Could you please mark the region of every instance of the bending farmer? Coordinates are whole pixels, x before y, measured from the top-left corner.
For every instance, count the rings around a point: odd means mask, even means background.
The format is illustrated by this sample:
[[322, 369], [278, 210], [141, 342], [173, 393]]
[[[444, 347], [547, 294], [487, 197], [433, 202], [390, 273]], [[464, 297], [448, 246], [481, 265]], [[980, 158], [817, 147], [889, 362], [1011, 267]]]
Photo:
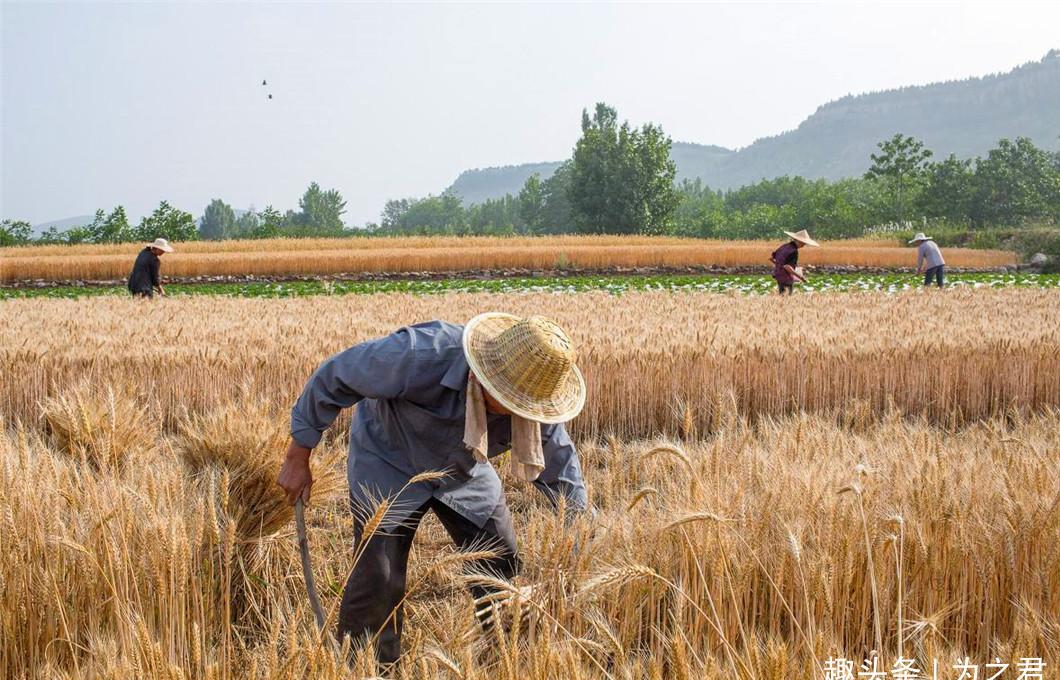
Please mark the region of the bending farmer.
[[[438, 320], [406, 327], [386, 337], [357, 345], [326, 360], [312, 375], [291, 413], [291, 442], [278, 479], [292, 505], [300, 495], [307, 500], [312, 482], [308, 461], [310, 453], [342, 409], [358, 404], [351, 426], [347, 469], [357, 545], [361, 543], [365, 521], [381, 498], [395, 499], [378, 530], [370, 536], [346, 583], [339, 614], [339, 639], [349, 635], [355, 643], [376, 638], [378, 661], [388, 665], [399, 658], [407, 563], [416, 528], [426, 512], [433, 510], [457, 546], [495, 549], [498, 555], [475, 566], [506, 578], [516, 575], [519, 565], [512, 522], [499, 478], [488, 459], [511, 448], [515, 476], [534, 483], [557, 507], [563, 498], [568, 509], [585, 510], [587, 495], [575, 450], [563, 423], [578, 414], [585, 401], [585, 388], [569, 338], [559, 326], [541, 317], [520, 318], [496, 312], [474, 317], [465, 327]], [[445, 470], [446, 477], [409, 485], [410, 478], [420, 473]], [[476, 599], [492, 592], [477, 586], [471, 590]]]
[[930, 286], [933, 279], [939, 288], [943, 288], [945, 275], [945, 262], [938, 246], [931, 237], [925, 236], [923, 232], [916, 234], [909, 244], [917, 244], [917, 273], [925, 272], [924, 286]]
[[786, 291], [790, 295], [793, 291], [794, 285], [797, 281], [805, 284], [806, 280], [798, 266], [798, 250], [807, 245], [815, 247], [819, 245], [804, 229], [794, 233], [785, 231], [784, 233], [792, 239], [788, 243], [782, 245], [771, 254], [770, 260], [773, 265], [773, 278], [777, 281], [779, 294], [783, 295]]
[[149, 244], [138, 254], [128, 280], [127, 287], [130, 293], [135, 297], [151, 298], [156, 289], [160, 295], [165, 295], [160, 276], [160, 259], [163, 254], [174, 252], [167, 239], [159, 238]]

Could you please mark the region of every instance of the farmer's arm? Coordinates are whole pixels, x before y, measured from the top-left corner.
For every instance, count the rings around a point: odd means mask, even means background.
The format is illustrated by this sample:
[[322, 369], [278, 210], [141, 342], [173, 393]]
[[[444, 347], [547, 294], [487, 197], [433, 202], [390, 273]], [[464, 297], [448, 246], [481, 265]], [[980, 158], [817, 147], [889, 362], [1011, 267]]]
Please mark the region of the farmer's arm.
[[784, 264], [784, 270], [788, 272], [792, 276], [797, 279], [801, 281], [807, 280], [802, 276], [801, 276], [796, 272], [795, 268], [788, 264]]
[[350, 407], [365, 398], [388, 399], [400, 397], [406, 390], [410, 365], [414, 355], [410, 335], [407, 329], [402, 329], [391, 335], [354, 346], [329, 358], [319, 366], [309, 379], [291, 412], [291, 437], [298, 445], [311, 449], [317, 445], [323, 433], [337, 417], [342, 409]]
[[578, 456], [564, 425], [542, 425], [542, 440], [545, 463], [545, 468], [533, 484], [547, 497], [554, 507], [558, 508], [561, 497], [565, 499], [568, 517], [573, 513], [586, 511], [589, 507], [587, 493], [582, 476]]
[[925, 250], [922, 245], [918, 246], [917, 253], [917, 273], [921, 273], [922, 269], [922, 265], [925, 257]]
[[323, 433], [337, 417], [342, 409], [352, 406], [364, 398], [388, 399], [401, 396], [407, 388], [407, 377], [410, 373], [409, 365], [414, 355], [408, 330], [403, 329], [389, 336], [357, 345], [333, 356], [320, 365], [310, 378], [291, 412], [291, 441], [277, 482], [287, 493], [288, 502], [293, 503], [301, 493], [308, 497], [308, 489], [312, 483], [308, 463], [311, 451], [319, 442]]
[[165, 295], [164, 287], [162, 287], [160, 275], [160, 261], [156, 256], [152, 262], [150, 268], [151, 281], [152, 285], [161, 295]]

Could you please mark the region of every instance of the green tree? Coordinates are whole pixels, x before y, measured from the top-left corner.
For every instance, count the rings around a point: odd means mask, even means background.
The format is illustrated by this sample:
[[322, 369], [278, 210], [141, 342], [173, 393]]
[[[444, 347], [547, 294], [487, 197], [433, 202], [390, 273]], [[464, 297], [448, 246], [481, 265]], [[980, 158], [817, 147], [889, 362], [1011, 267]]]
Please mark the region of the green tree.
[[102, 220], [103, 210], [97, 211], [95, 220], [90, 228], [92, 242], [99, 243], [120, 243], [133, 241], [136, 237], [134, 231], [129, 223], [124, 207], [119, 205], [108, 215]]
[[671, 225], [673, 214], [680, 199], [674, 187], [677, 166], [669, 157], [671, 141], [658, 126], [647, 124], [638, 129], [631, 128], [628, 121], [618, 125], [616, 110], [599, 102], [591, 118], [586, 110], [582, 116], [582, 135], [574, 149], [571, 171], [570, 199], [577, 229], [587, 233], [658, 233], [666, 231]]
[[1029, 219], [1060, 219], [1060, 173], [1054, 165], [1050, 154], [1036, 147], [1030, 139], [1022, 137], [1013, 142], [1003, 138], [987, 157], [978, 161], [975, 172], [977, 191], [974, 201], [974, 215], [978, 223], [1017, 225]]
[[719, 192], [713, 191], [698, 178], [694, 180], [685, 179], [678, 187], [681, 200], [674, 213], [675, 234], [689, 236], [712, 237], [717, 235], [717, 228], [725, 221], [725, 200]]
[[10, 246], [26, 244], [31, 240], [32, 234], [32, 226], [28, 221], [5, 219], [0, 224], [0, 246]]
[[574, 231], [574, 222], [573, 209], [570, 201], [572, 170], [572, 161], [565, 161], [542, 185], [542, 196], [543, 204], [540, 216], [540, 233], [549, 234], [570, 233]]
[[63, 232], [56, 234], [56, 231], [53, 227], [48, 235], [48, 242], [52, 242], [63, 243], [71, 245], [94, 242], [94, 233], [90, 225], [72, 227]]
[[301, 210], [298, 222], [301, 226], [308, 227], [309, 231], [321, 233], [341, 233], [344, 227], [341, 216], [345, 211], [346, 202], [342, 198], [340, 193], [335, 188], [324, 192], [316, 182], [312, 182], [298, 203]]
[[141, 241], [152, 241], [157, 238], [161, 237], [171, 241], [189, 241], [198, 239], [198, 231], [192, 214], [175, 208], [163, 200], [150, 216], [144, 217], [134, 230], [134, 239]]
[[466, 216], [461, 200], [453, 194], [443, 193], [442, 195], [415, 202], [406, 215], [406, 225], [419, 233], [461, 233], [464, 229]]
[[235, 219], [235, 214], [231, 206], [220, 199], [213, 199], [205, 209], [199, 225], [199, 233], [202, 239], [209, 240], [220, 240], [226, 238], [231, 232]]
[[260, 224], [257, 212], [251, 206], [251, 209], [237, 216], [233, 223], [230, 236], [237, 239], [254, 238], [258, 232]]
[[408, 212], [414, 199], [393, 199], [386, 201], [381, 216], [380, 229], [384, 231], [397, 232], [404, 226], [404, 217]]
[[251, 237], [256, 238], [273, 238], [281, 235], [284, 224], [284, 216], [271, 205], [267, 205], [258, 215], [258, 227]]
[[961, 160], [952, 154], [943, 161], [929, 164], [926, 173], [926, 181], [917, 201], [917, 207], [925, 217], [943, 218], [955, 222], [969, 219], [975, 194], [975, 174], [970, 160]]
[[518, 196], [518, 212], [527, 233], [536, 234], [541, 232], [543, 214], [545, 205], [545, 201], [542, 183], [538, 173], [534, 173], [527, 179]]
[[526, 228], [519, 211], [520, 206], [519, 199], [507, 193], [504, 197], [497, 199], [488, 199], [479, 204], [474, 204], [465, 209], [465, 218], [463, 222], [463, 228], [456, 232], [463, 234], [501, 235], [510, 235], [516, 233], [526, 233]]
[[872, 165], [865, 175], [866, 179], [882, 181], [888, 184], [893, 195], [896, 219], [901, 223], [905, 218], [905, 207], [912, 193], [919, 185], [925, 173], [926, 162], [933, 155], [919, 140], [897, 133], [889, 140], [878, 143], [880, 154], [871, 154]]

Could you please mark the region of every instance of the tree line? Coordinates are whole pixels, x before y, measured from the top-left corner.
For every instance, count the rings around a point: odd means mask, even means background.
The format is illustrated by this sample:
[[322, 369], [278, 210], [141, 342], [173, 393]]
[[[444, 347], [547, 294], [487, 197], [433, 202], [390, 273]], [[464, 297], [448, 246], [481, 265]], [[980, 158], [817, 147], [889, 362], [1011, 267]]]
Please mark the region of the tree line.
[[865, 176], [834, 181], [784, 176], [725, 191], [711, 189], [698, 179], [674, 183], [674, 167], [668, 156], [670, 141], [653, 125], [636, 132], [614, 124], [613, 110], [598, 108], [592, 119], [583, 119], [583, 135], [572, 155], [551, 177], [530, 176], [519, 193], [465, 207], [456, 196], [446, 194], [387, 202], [380, 225], [369, 225], [370, 232], [385, 234], [499, 234], [614, 233], [660, 234], [723, 239], [773, 238], [782, 230], [807, 229], [828, 239], [860, 236], [868, 229], [884, 225], [911, 227], [927, 223], [973, 230], [999, 226], [1050, 225], [1060, 224], [1060, 154], [1039, 149], [1028, 138], [1003, 139], [984, 157], [964, 160], [951, 156], [936, 162], [920, 140], [900, 134], [880, 142]]
[[91, 223], [60, 230], [53, 226], [34, 240], [31, 226], [27, 221], [5, 219], [0, 227], [0, 246], [20, 245], [32, 242], [45, 244], [114, 243], [141, 241], [152, 241], [160, 236], [176, 241], [191, 240], [198, 238], [195, 221], [191, 214], [173, 207], [167, 201], [162, 201], [152, 214], [143, 218], [137, 226], [130, 224], [124, 207], [119, 205], [108, 213], [101, 209], [97, 210]]
[[[1037, 148], [1029, 138], [1003, 139], [984, 157], [962, 160], [952, 155], [938, 162], [920, 140], [900, 134], [880, 142], [864, 177], [830, 181], [784, 176], [725, 191], [712, 189], [698, 180], [675, 182], [676, 168], [669, 155], [672, 140], [655, 124], [632, 127], [627, 120], [620, 123], [616, 109], [602, 103], [582, 113], [581, 136], [568, 159], [548, 178], [532, 175], [517, 194], [466, 206], [452, 193], [386, 201], [379, 223], [347, 228], [342, 220], [346, 204], [338, 190], [324, 190], [314, 181], [299, 200], [299, 210], [236, 211], [221, 199], [212, 200], [197, 223], [190, 214], [163, 203], [149, 216], [131, 227], [121, 205], [108, 214], [98, 210], [93, 223], [60, 232], [54, 228], [35, 240], [47, 243], [107, 243], [151, 240], [160, 236], [173, 240], [436, 234], [658, 234], [727, 239], [773, 238], [782, 230], [808, 229], [825, 239], [856, 236], [877, 225], [943, 224], [974, 230], [997, 226], [1054, 225], [1060, 222], [1060, 154]], [[6, 220], [0, 226], [0, 246], [30, 242], [32, 231], [26, 222]]]
[[188, 212], [175, 208], [165, 201], [136, 225], [130, 224], [124, 207], [119, 205], [109, 213], [98, 209], [91, 223], [62, 230], [51, 227], [34, 240], [32, 227], [28, 222], [20, 220], [4, 220], [0, 225], [0, 246], [22, 245], [31, 243], [56, 244], [148, 242], [160, 237], [175, 241], [268, 238], [283, 237], [332, 237], [350, 235], [342, 220], [346, 203], [337, 190], [323, 190], [316, 182], [312, 182], [299, 201], [299, 210], [282, 213], [270, 205], [260, 212], [253, 209], [238, 212], [221, 199], [214, 199], [206, 207], [198, 221]]

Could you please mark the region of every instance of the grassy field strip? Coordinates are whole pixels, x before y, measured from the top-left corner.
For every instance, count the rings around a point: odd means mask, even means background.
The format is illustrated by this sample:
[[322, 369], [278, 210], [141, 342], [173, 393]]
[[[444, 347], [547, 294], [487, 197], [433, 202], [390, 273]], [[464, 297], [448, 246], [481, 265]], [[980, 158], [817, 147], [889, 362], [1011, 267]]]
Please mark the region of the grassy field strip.
[[[218, 295], [240, 297], [300, 297], [304, 296], [390, 293], [435, 294], [451, 292], [488, 292], [503, 293], [607, 291], [616, 294], [644, 290], [745, 294], [767, 294], [775, 292], [775, 282], [771, 277], [751, 275], [647, 276], [466, 279], [415, 281], [309, 281], [245, 283], [171, 284], [165, 287], [169, 295]], [[800, 293], [871, 291], [893, 293], [920, 288], [921, 277], [911, 274], [833, 274], [813, 277], [809, 283], [798, 287]], [[1028, 273], [972, 273], [948, 275], [948, 283], [953, 288], [1060, 287], [1060, 274], [1045, 275]], [[0, 299], [35, 298], [71, 298], [107, 295], [128, 295], [124, 287], [106, 286], [65, 287], [0, 288]]]

